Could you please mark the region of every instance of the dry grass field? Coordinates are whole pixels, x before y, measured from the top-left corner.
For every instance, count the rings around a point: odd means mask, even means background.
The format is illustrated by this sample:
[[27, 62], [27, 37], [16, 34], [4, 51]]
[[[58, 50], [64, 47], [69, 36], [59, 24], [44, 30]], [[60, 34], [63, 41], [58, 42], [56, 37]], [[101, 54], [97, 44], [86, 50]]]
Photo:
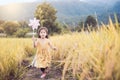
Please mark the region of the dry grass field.
[[[69, 34], [59, 35], [51, 37], [50, 38], [50, 39], [55, 46], [57, 47], [57, 51], [53, 51], [51, 54], [53, 59], [52, 58], [52, 62], [56, 65], [52, 68], [62, 67], [62, 74], [61, 79], [64, 80], [68, 80], [63, 77], [71, 77], [71, 76], [75, 78], [75, 80], [120, 80], [120, 34], [120, 30], [118, 26], [118, 23], [114, 24], [113, 24], [111, 20], [110, 21], [109, 25], [102, 25], [100, 29], [96, 31], [88, 31], [90, 32], [84, 31], [71, 33]], [[0, 41], [0, 80], [19, 80], [24, 74], [25, 66], [22, 66], [22, 61], [26, 59], [29, 59], [29, 56], [35, 54], [35, 49], [33, 49], [32, 43], [32, 39], [14, 38], [1, 38]]]

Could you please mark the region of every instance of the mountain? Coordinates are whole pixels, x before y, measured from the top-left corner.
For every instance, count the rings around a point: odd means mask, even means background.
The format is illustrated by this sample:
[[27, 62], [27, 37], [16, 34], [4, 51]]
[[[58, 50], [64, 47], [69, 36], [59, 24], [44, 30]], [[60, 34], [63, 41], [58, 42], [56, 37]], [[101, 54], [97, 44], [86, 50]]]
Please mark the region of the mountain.
[[120, 23], [120, 1], [115, 2], [117, 3], [113, 3], [115, 4], [111, 6], [113, 7], [110, 7], [105, 11], [98, 15], [99, 22], [100, 21], [101, 21], [105, 23], [108, 23], [109, 19], [108, 21], [108, 17], [111, 17], [113, 22], [115, 22], [114, 15], [115, 13], [117, 16]]
[[115, 11], [116, 12], [120, 13], [120, 1], [118, 1], [118, 3], [117, 1], [111, 10]]
[[[48, 2], [53, 6], [56, 8], [57, 12], [58, 21], [63, 22], [70, 23], [79, 22], [81, 20], [85, 20], [85, 18], [89, 15], [94, 15], [94, 17], [96, 12], [97, 15], [99, 20], [102, 21], [108, 21], [103, 18], [107, 18], [109, 14], [116, 12], [119, 13], [120, 11], [119, 7], [120, 5], [118, 2], [120, 2], [119, 0], [108, 0], [108, 3], [107, 1], [97, 0], [99, 1], [94, 0], [90, 1], [92, 0], [83, 0], [85, 1], [81, 0], [45, 0]], [[37, 6], [38, 5], [42, 3], [42, 0], [38, 0], [38, 1], [30, 3], [9, 4], [9, 5], [0, 6], [0, 19], [7, 20], [27, 20], [34, 17], [34, 13]]]

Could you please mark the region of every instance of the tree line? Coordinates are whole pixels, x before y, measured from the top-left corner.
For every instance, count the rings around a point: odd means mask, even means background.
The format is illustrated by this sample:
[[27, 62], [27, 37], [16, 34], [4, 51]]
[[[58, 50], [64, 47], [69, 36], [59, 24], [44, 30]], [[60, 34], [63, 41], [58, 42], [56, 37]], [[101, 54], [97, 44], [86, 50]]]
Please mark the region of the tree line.
[[[34, 18], [35, 17], [40, 20], [40, 24], [42, 25], [38, 27], [38, 30], [41, 26], [42, 26], [47, 27], [49, 31], [49, 33], [50, 35], [59, 34], [65, 33], [73, 31], [79, 31], [77, 32], [81, 31], [82, 28], [87, 29], [87, 27], [93, 28], [97, 27], [98, 24], [97, 19], [95, 16], [89, 15], [87, 17], [84, 21], [80, 21], [79, 23], [74, 25], [70, 25], [65, 23], [61, 23], [56, 20], [57, 18], [56, 13], [57, 15], [57, 11], [51, 4], [44, 2], [40, 4], [36, 7], [36, 9], [34, 14]], [[29, 27], [27, 22], [25, 21], [6, 21], [0, 20], [0, 33], [4, 33], [8, 36], [21, 37], [26, 37], [25, 35], [29, 32], [31, 32], [32, 31], [30, 27]], [[74, 26], [76, 27], [73, 27]]]

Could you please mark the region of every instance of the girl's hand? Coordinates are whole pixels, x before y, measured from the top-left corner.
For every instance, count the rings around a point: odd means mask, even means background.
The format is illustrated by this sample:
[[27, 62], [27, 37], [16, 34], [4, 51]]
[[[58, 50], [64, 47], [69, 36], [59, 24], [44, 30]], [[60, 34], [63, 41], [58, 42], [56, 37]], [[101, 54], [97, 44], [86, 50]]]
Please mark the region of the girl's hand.
[[37, 39], [33, 36], [32, 39], [34, 43]]
[[33, 35], [32, 39], [34, 42], [35, 39]]
[[55, 48], [54, 46], [53, 50], [57, 50], [56, 46]]
[[33, 47], [35, 48], [37, 44], [36, 42], [37, 40], [38, 39], [33, 37], [35, 36], [32, 37], [33, 43]]

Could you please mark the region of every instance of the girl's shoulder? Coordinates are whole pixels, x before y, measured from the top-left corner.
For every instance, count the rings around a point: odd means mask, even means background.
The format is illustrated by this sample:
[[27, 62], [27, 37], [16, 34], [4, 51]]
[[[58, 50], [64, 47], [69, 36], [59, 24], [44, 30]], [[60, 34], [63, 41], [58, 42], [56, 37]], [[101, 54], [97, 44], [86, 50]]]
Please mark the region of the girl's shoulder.
[[46, 39], [46, 40], [49, 44], [50, 40], [50, 39]]
[[47, 41], [50, 41], [50, 39], [46, 38]]
[[[43, 41], [39, 38], [36, 38], [36, 42], [41, 42]], [[51, 42], [49, 38], [48, 40], [46, 37], [45, 42], [50, 43]]]
[[40, 39], [38, 38], [37, 37], [35, 41], [37, 42], [40, 42]]
[[38, 38], [34, 39], [37, 41], [40, 39]]

